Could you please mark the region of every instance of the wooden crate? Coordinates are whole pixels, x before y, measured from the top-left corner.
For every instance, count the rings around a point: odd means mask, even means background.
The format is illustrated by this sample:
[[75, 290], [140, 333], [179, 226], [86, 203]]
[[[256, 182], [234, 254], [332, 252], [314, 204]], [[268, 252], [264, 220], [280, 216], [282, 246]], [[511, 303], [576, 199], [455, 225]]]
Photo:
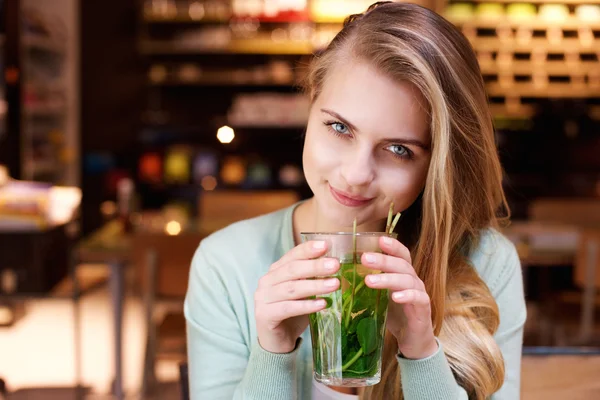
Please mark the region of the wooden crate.
[[290, 206], [299, 201], [299, 195], [294, 191], [216, 191], [212, 192], [205, 192], [201, 197], [199, 203], [199, 209], [200, 225], [207, 230], [217, 230], [235, 222], [265, 214]]

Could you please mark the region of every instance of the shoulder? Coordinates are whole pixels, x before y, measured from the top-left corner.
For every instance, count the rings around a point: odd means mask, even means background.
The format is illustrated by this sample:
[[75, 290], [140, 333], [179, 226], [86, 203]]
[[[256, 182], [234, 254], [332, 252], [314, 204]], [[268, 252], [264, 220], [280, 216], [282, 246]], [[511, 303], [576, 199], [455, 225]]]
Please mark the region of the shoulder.
[[499, 292], [508, 281], [516, 274], [521, 274], [520, 262], [517, 251], [513, 243], [499, 231], [490, 228], [482, 232], [478, 245], [473, 250], [469, 257], [471, 263], [489, 288], [493, 295]]

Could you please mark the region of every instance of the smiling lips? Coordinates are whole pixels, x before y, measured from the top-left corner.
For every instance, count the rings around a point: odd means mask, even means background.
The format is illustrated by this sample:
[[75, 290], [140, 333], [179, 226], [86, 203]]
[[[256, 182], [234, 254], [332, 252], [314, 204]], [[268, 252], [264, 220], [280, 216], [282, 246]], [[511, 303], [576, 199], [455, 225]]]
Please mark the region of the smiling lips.
[[375, 198], [366, 198], [358, 196], [351, 195], [347, 193], [339, 191], [335, 189], [329, 184], [329, 188], [333, 198], [341, 204], [348, 207], [361, 207], [366, 205], [371, 202]]

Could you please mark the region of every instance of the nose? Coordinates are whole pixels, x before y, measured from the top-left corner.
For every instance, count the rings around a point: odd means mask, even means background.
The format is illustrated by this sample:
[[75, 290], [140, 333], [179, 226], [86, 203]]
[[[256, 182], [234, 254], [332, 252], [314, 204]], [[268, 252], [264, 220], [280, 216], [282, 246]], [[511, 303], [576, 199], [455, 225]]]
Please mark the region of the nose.
[[362, 187], [370, 185], [375, 178], [374, 161], [370, 149], [356, 149], [356, 151], [351, 152], [345, 157], [343, 165], [341, 169], [341, 174], [346, 183], [350, 187]]

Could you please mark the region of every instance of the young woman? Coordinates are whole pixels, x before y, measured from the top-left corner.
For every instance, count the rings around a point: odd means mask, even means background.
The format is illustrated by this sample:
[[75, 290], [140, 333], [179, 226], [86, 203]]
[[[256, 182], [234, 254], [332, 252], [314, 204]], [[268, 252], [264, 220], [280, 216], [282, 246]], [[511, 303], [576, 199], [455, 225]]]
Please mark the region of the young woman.
[[[281, 211], [235, 224], [204, 239], [193, 259], [185, 310], [188, 326], [190, 385], [192, 399], [333, 399], [342, 398], [428, 400], [481, 399], [518, 400], [523, 327], [526, 317], [520, 265], [514, 246], [496, 230], [500, 214], [507, 211], [501, 183], [502, 177], [484, 86], [476, 57], [467, 40], [448, 22], [430, 10], [410, 4], [384, 2], [373, 5], [365, 14], [350, 17], [337, 37], [311, 65], [307, 86], [312, 101], [303, 154], [304, 173], [315, 197]], [[307, 315], [325, 308], [324, 302], [306, 298], [335, 291], [341, 283], [336, 279], [310, 279], [335, 273], [340, 265], [336, 259], [316, 259], [327, 251], [325, 242], [301, 243], [300, 231], [350, 231], [356, 217], [361, 231], [383, 231], [390, 203], [403, 213], [397, 231], [399, 240], [380, 240], [384, 254], [363, 254], [362, 263], [384, 273], [366, 277], [370, 288], [388, 289], [391, 295], [381, 383], [350, 394], [342, 394], [343, 389], [326, 387], [312, 379], [312, 359]]]

